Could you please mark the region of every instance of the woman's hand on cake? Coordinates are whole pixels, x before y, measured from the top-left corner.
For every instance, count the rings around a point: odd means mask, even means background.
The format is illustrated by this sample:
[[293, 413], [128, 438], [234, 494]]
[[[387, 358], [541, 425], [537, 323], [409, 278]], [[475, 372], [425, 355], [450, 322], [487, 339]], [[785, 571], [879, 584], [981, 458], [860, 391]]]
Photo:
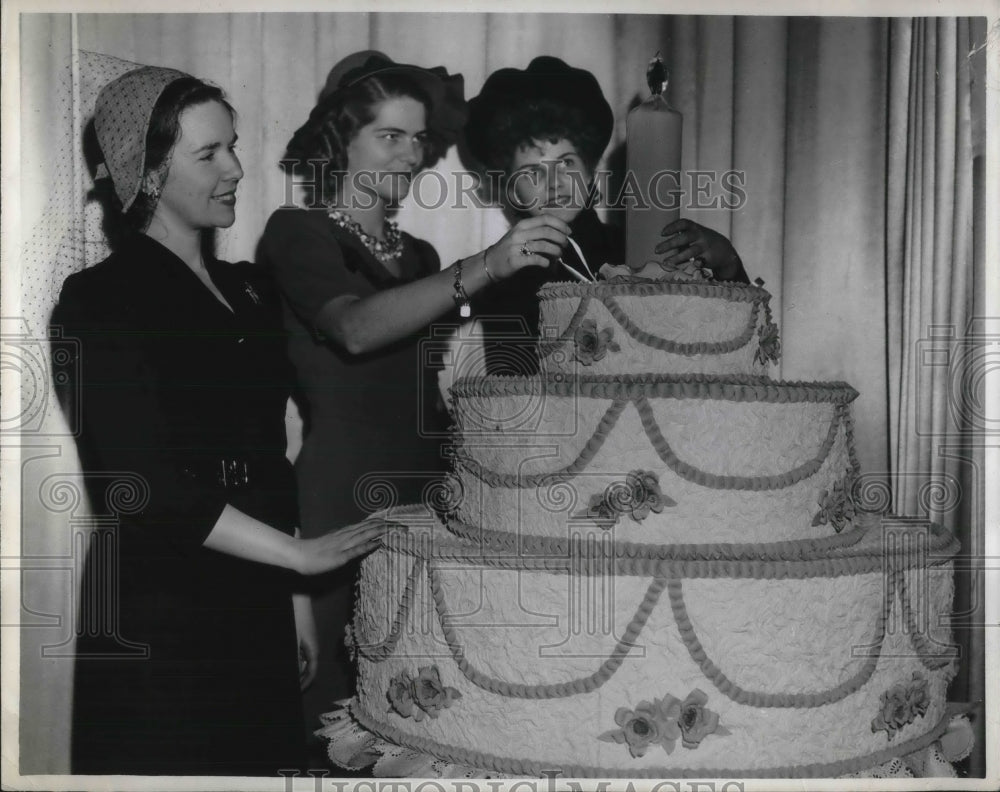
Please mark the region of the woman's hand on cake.
[[322, 536], [312, 539], [301, 539], [296, 541], [297, 561], [295, 568], [300, 574], [307, 575], [319, 574], [339, 568], [354, 559], [375, 550], [380, 544], [386, 527], [382, 521], [372, 520], [343, 528], [333, 530]]
[[665, 239], [655, 247], [655, 254], [664, 255], [663, 263], [671, 267], [692, 259], [699, 259], [704, 267], [711, 269], [716, 280], [731, 280], [741, 271], [741, 263], [738, 255], [728, 238], [718, 232], [687, 219], [680, 219], [667, 225], [661, 232]]
[[569, 225], [558, 218], [548, 215], [542, 214], [523, 219], [515, 225], [496, 243], [486, 250], [486, 264], [489, 271], [495, 279], [500, 280], [508, 278], [527, 266], [547, 266], [550, 260], [561, 256], [571, 232]]

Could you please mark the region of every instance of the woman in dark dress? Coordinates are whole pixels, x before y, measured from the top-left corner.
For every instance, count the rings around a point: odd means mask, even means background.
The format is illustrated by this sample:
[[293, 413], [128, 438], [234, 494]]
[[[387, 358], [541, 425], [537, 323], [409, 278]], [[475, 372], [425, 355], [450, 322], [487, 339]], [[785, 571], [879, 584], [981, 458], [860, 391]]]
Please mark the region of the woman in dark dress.
[[[539, 306], [537, 292], [544, 284], [574, 279], [569, 267], [582, 274], [596, 273], [603, 263], [625, 264], [625, 241], [622, 229], [601, 222], [592, 205], [594, 171], [611, 138], [614, 122], [613, 113], [593, 75], [549, 55], [534, 58], [526, 69], [504, 68], [489, 75], [479, 95], [470, 101], [465, 137], [470, 152], [485, 168], [502, 173], [500, 196], [512, 221], [531, 216], [555, 216], [569, 225], [573, 244], [565, 248], [561, 260], [551, 259], [544, 267], [528, 269], [477, 296], [474, 312], [483, 327], [486, 370], [492, 374], [530, 375], [538, 372], [537, 350]], [[719, 279], [749, 283], [739, 256], [724, 235], [683, 218], [663, 228], [664, 241], [654, 250], [670, 266], [696, 258]]]
[[79, 448], [94, 514], [103, 520], [85, 570], [73, 708], [72, 771], [87, 774], [267, 775], [305, 766], [299, 684], [313, 674], [316, 636], [307, 602], [295, 592], [300, 576], [332, 571], [378, 545], [378, 528], [362, 527], [307, 540], [298, 538], [294, 475], [285, 457], [284, 415], [290, 380], [275, 296], [252, 265], [223, 263], [204, 252], [203, 231], [233, 224], [237, 186], [244, 173], [234, 152], [233, 112], [218, 89], [174, 70], [144, 67], [125, 74], [102, 89], [95, 108], [95, 128], [117, 206], [132, 229], [120, 237], [110, 258], [66, 279], [52, 322], [79, 343], [79, 379], [71, 384], [83, 414]]
[[[528, 217], [491, 248], [443, 269], [432, 246], [399, 230], [389, 218], [390, 209], [408, 193], [410, 179], [444, 152], [466, 120], [462, 75], [396, 63], [380, 52], [364, 51], [349, 56], [333, 67], [315, 109], [290, 141], [284, 163], [309, 183], [312, 208], [276, 210], [266, 226], [261, 249], [281, 289], [291, 357], [304, 398], [304, 443], [296, 463], [303, 534], [308, 537], [333, 521], [346, 524], [388, 505], [419, 502], [444, 468], [439, 446], [445, 430], [435, 372], [427, 361], [441, 342], [428, 338], [428, 326], [493, 282], [501, 282], [523, 268], [548, 263], [542, 254], [557, 255], [566, 243], [567, 226], [555, 217]], [[305, 699], [307, 724], [317, 729], [319, 715], [354, 693], [353, 667], [344, 657], [344, 632], [353, 610], [353, 588], [343, 575], [314, 582], [314, 604], [320, 639], [320, 670]], [[534, 248], [530, 255], [521, 251], [528, 243]]]

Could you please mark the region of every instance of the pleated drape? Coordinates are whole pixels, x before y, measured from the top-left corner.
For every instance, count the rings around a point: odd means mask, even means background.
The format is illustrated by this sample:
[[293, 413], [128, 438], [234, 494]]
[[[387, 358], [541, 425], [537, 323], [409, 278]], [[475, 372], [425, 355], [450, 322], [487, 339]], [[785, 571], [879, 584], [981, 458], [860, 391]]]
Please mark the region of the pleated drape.
[[[971, 142], [984, 111], [981, 97], [970, 89], [975, 61], [966, 57], [986, 31], [964, 20], [539, 14], [345, 13], [251, 13], [243, 14], [131, 14], [36, 16], [22, 21], [22, 216], [25, 237], [36, 229], [53, 201], [66, 199], [52, 159], [66, 130], [64, 83], [75, 47], [134, 61], [179, 68], [222, 85], [238, 112], [239, 152], [245, 171], [235, 226], [217, 235], [219, 255], [230, 260], [252, 259], [267, 216], [295, 195], [278, 164], [289, 136], [305, 120], [332, 64], [357, 49], [381, 49], [397, 60], [463, 72], [469, 97], [497, 67], [524, 67], [537, 54], [551, 54], [594, 72], [615, 113], [617, 124], [603, 166], [620, 165], [627, 109], [644, 96], [647, 61], [659, 50], [671, 71], [670, 102], [684, 114], [683, 168], [716, 175], [734, 170], [743, 180], [747, 200], [736, 209], [689, 208], [682, 213], [731, 237], [751, 276], [764, 279], [782, 335], [782, 378], [849, 381], [861, 394], [854, 406], [857, 451], [870, 480], [890, 486], [895, 511], [932, 514], [967, 534], [980, 495], [953, 429], [971, 428], [954, 385], [969, 381], [969, 364], [956, 370], [927, 363], [921, 342], [945, 331], [951, 344], [967, 336], [973, 295], [981, 287], [983, 254], [973, 218], [982, 226], [982, 158], [977, 171]], [[25, 608], [63, 616], [63, 622], [34, 630], [22, 648], [22, 772], [67, 772], [71, 662], [38, 658], [38, 644], [57, 642], [72, 631], [72, 580], [42, 575], [25, 578]], [[409, 201], [399, 214], [400, 225], [435, 245], [445, 265], [499, 238], [507, 227], [498, 209], [420, 208]], [[43, 505], [30, 488], [24, 490], [22, 523], [32, 525], [32, 552], [73, 554], [65, 545], [67, 516]], [[43, 332], [52, 295], [21, 286], [31, 333]], [[960, 482], [962, 497], [954, 504], [924, 487], [925, 481]], [[435, 170], [452, 183], [462, 164], [454, 148]], [[72, 441], [51, 441], [64, 469], [73, 458]], [[32, 274], [48, 277], [50, 292], [62, 279], [41, 264]]]
[[963, 343], [972, 314], [973, 246], [973, 159], [970, 114], [971, 85], [966, 48], [959, 53], [959, 38], [969, 41], [967, 22], [951, 19], [936, 20], [893, 20], [891, 35], [892, 58], [887, 223], [887, 294], [890, 389], [890, 432], [893, 469], [917, 473], [899, 477], [893, 504], [897, 511], [911, 513], [923, 508], [937, 519], [949, 520], [952, 509], [942, 507], [952, 499], [942, 488], [957, 489], [956, 467], [936, 452], [942, 439], [962, 433], [961, 417], [955, 410], [955, 387], [964, 376]]
[[[985, 41], [984, 20], [952, 19], [895, 19], [890, 22], [886, 252], [889, 443], [891, 458], [893, 510], [903, 514], [926, 514], [949, 527], [961, 541], [964, 561], [957, 572], [953, 627], [967, 662], [952, 687], [953, 697], [974, 702], [984, 699], [983, 635], [985, 522], [981, 507], [986, 483], [981, 435], [987, 410], [983, 381], [990, 369], [981, 305], [985, 264], [982, 254], [982, 221], [984, 185], [975, 168], [983, 153], [981, 110], [973, 114], [985, 72], [982, 55], [974, 56]], [[983, 771], [981, 751], [972, 758], [973, 772]], [[979, 745], [985, 738], [983, 717], [977, 720]]]

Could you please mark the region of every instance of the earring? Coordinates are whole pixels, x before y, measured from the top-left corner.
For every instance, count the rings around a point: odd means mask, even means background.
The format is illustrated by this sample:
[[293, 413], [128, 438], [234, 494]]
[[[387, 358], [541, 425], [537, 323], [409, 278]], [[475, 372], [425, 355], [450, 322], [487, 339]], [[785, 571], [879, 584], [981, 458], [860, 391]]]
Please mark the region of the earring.
[[154, 203], [159, 200], [165, 178], [165, 168], [161, 168], [147, 172], [144, 176], [141, 185], [141, 191]]

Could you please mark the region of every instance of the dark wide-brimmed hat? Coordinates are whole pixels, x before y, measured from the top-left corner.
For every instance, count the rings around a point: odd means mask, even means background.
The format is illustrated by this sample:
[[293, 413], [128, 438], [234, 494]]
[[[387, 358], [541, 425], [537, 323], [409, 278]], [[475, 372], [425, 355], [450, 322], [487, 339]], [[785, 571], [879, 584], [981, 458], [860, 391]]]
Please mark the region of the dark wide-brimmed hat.
[[468, 120], [465, 127], [465, 138], [469, 151], [482, 163], [489, 164], [491, 131], [497, 128], [498, 120], [515, 110], [533, 102], [544, 101], [580, 108], [599, 135], [604, 150], [610, 140], [614, 125], [613, 112], [593, 74], [586, 70], [571, 67], [559, 58], [548, 56], [540, 56], [533, 59], [526, 69], [506, 68], [495, 71], [487, 79], [479, 95], [469, 101]]
[[374, 50], [365, 50], [345, 57], [332, 68], [320, 93], [317, 109], [331, 106], [341, 92], [369, 77], [388, 74], [404, 74], [421, 88], [429, 96], [431, 103], [427, 120], [427, 128], [447, 144], [454, 142], [460, 134], [467, 117], [467, 108], [464, 95], [464, 78], [462, 74], [449, 75], [444, 66], [429, 68], [395, 62], [385, 54]]

